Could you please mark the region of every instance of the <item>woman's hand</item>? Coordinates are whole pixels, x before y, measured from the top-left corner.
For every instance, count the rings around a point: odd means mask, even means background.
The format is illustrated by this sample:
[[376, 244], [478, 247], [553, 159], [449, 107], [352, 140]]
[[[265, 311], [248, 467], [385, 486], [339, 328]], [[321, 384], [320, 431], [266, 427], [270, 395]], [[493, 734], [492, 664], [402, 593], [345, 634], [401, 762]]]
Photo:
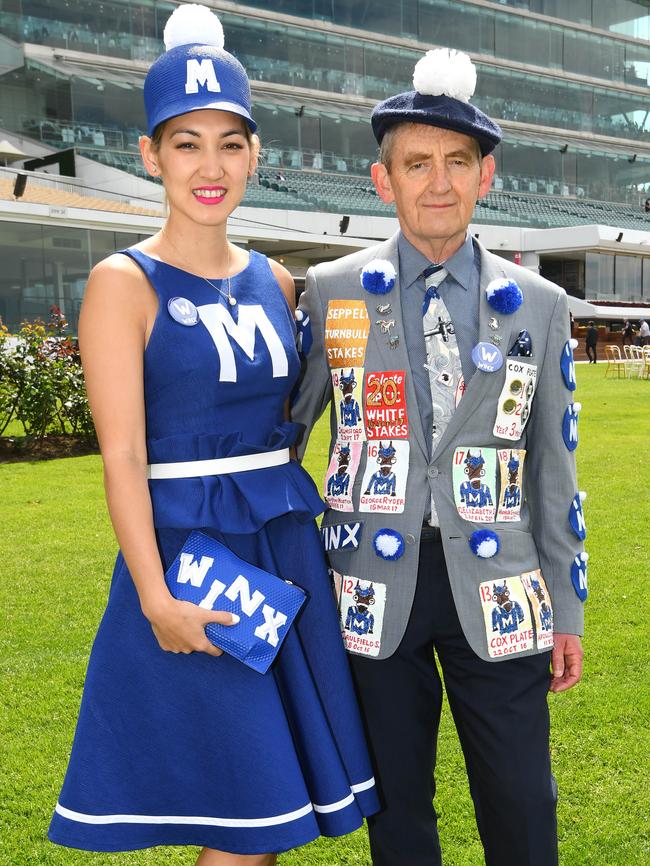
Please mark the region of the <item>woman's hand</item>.
[[207, 610], [189, 602], [177, 600], [170, 596], [165, 601], [159, 602], [153, 610], [144, 611], [161, 648], [166, 651], [176, 653], [204, 652], [213, 656], [219, 656], [224, 652], [209, 641], [205, 632], [205, 626], [212, 622], [224, 625], [236, 625], [239, 621], [239, 616], [228, 612]]

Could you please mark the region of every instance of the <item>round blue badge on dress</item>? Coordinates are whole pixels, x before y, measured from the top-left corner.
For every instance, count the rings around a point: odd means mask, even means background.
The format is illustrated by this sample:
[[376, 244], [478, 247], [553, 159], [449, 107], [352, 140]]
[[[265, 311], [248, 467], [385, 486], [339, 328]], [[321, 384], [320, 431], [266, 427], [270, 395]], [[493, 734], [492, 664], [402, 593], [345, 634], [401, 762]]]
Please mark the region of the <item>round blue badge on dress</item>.
[[582, 507], [582, 503], [586, 497], [586, 493], [581, 491], [573, 498], [569, 513], [569, 521], [572, 529], [580, 540], [586, 539], [586, 526]]
[[576, 379], [575, 366], [573, 354], [573, 350], [578, 346], [578, 341], [572, 338], [566, 342], [562, 352], [560, 366], [565, 385], [569, 391], [574, 391], [576, 388]]
[[490, 373], [495, 372], [501, 368], [503, 364], [503, 356], [501, 350], [496, 346], [491, 343], [485, 342], [480, 342], [473, 348], [471, 357], [477, 369]]
[[180, 297], [173, 297], [168, 302], [168, 312], [175, 321], [186, 326], [193, 326], [197, 324], [199, 320], [199, 314], [197, 308], [190, 300]]
[[562, 433], [565, 444], [569, 451], [574, 451], [578, 445], [578, 414], [582, 408], [579, 402], [569, 404], [564, 415], [562, 427]]
[[588, 594], [587, 577], [587, 561], [589, 557], [586, 552], [582, 552], [575, 557], [572, 563], [571, 570], [571, 577], [575, 592], [583, 603], [586, 599]]

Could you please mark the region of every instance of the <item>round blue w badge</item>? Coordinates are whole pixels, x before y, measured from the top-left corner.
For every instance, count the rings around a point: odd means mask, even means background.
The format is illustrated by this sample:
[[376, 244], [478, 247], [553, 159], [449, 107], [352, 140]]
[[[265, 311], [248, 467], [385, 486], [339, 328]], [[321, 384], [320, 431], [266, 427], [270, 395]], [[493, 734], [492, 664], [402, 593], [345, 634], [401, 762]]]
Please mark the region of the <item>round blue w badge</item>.
[[498, 347], [490, 343], [485, 342], [481, 342], [476, 345], [472, 351], [472, 360], [478, 369], [488, 373], [492, 373], [497, 371], [503, 366], [503, 357], [502, 353]]
[[199, 314], [197, 308], [190, 300], [180, 297], [173, 297], [168, 302], [168, 312], [175, 321], [186, 326], [193, 326], [197, 324], [199, 320]]

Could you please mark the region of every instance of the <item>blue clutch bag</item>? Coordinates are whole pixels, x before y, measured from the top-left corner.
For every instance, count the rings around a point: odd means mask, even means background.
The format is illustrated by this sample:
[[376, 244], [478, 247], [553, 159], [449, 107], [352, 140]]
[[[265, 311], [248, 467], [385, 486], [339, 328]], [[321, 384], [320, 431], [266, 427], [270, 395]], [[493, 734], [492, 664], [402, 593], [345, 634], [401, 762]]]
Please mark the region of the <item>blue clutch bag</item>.
[[260, 673], [266, 673], [276, 656], [288, 631], [306, 599], [305, 593], [301, 588], [241, 559], [220, 542], [198, 531], [193, 531], [165, 575], [169, 591], [176, 599], [190, 602], [207, 609], [227, 611], [239, 615], [240, 623], [230, 626], [213, 623], [206, 625], [206, 635], [212, 643]]

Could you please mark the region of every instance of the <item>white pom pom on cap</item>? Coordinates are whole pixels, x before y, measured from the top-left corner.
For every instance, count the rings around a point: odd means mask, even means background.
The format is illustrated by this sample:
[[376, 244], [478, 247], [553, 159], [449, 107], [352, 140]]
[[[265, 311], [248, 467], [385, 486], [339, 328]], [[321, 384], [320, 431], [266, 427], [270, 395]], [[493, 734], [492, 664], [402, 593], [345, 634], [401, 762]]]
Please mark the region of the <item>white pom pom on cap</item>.
[[587, 496], [587, 492], [585, 491], [579, 491], [579, 498], [581, 502], [584, 502], [586, 500]]
[[572, 350], [575, 350], [578, 346], [578, 340], [574, 338], [569, 339], [569, 345]]
[[589, 554], [586, 552], [581, 552], [579, 555], [580, 560], [583, 562], [587, 562], [589, 558]]
[[414, 70], [413, 79], [414, 88], [419, 94], [438, 96], [445, 95], [467, 103], [475, 92], [477, 76], [476, 68], [468, 55], [454, 49], [440, 48], [428, 51], [417, 63]]
[[167, 51], [180, 46], [192, 44], [210, 45], [220, 49], [224, 47], [224, 34], [222, 25], [219, 19], [208, 7], [198, 4], [185, 4], [176, 8], [168, 20], [164, 29], [163, 39]]
[[572, 410], [574, 414], [576, 414], [580, 412], [582, 408], [582, 404], [579, 402], [575, 402], [573, 403], [572, 404]]

